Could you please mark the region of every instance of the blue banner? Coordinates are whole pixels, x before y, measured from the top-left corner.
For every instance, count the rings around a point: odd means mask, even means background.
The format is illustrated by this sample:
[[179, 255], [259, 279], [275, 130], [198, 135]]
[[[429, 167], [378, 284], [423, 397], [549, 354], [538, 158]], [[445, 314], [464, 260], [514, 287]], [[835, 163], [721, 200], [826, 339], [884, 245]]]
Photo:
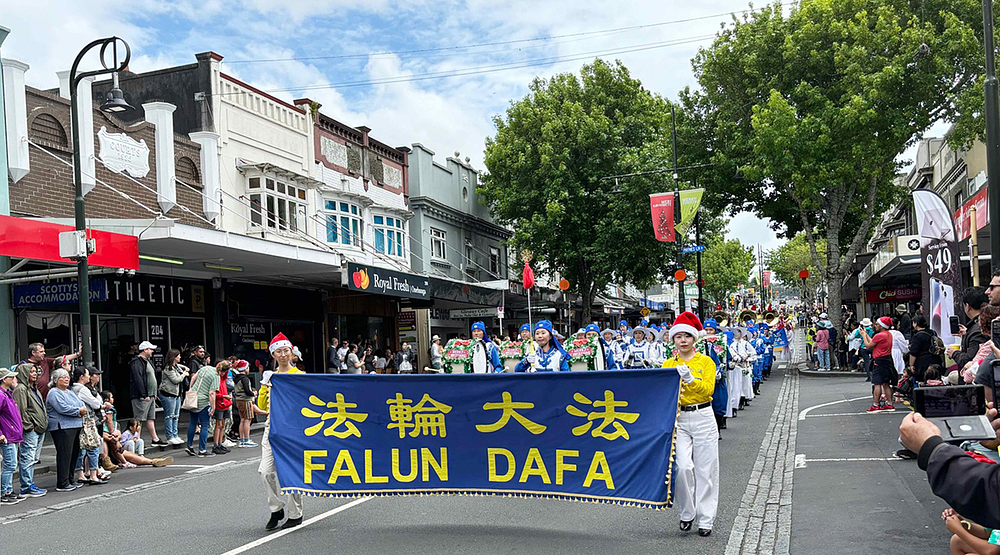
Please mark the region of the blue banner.
[[[75, 304], [79, 302], [78, 281], [54, 281], [52, 282], [37, 282], [14, 285], [12, 289], [12, 306], [16, 308], [27, 308], [50, 305]], [[108, 288], [105, 279], [89, 279], [90, 289], [90, 302], [104, 302], [108, 300]]]
[[674, 369], [556, 373], [441, 375], [276, 375], [272, 376], [270, 441], [282, 491], [321, 496], [440, 494], [510, 495], [612, 503], [660, 509], [672, 506], [671, 472], [674, 455], [674, 427], [678, 409], [680, 380]]
[[773, 347], [785, 347], [789, 346], [789, 342], [785, 328], [781, 328], [776, 330], [773, 334]]

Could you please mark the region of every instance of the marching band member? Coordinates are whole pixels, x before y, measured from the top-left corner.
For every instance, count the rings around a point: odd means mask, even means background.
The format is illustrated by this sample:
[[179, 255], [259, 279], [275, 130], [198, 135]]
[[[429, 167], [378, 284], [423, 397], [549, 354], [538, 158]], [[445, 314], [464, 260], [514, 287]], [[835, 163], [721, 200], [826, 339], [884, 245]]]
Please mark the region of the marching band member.
[[602, 339], [610, 352], [611, 356], [609, 360], [608, 369], [619, 369], [623, 368], [623, 356], [622, 343], [620, 339], [616, 338], [616, 330], [608, 328], [602, 331]]
[[[285, 516], [284, 508], [286, 503], [281, 492], [269, 438], [270, 432], [270, 380], [274, 373], [302, 374], [303, 372], [292, 365], [293, 345], [284, 334], [278, 333], [269, 344], [269, 352], [278, 365], [275, 372], [265, 372], [257, 398], [257, 406], [268, 415], [261, 443], [262, 454], [258, 469], [264, 483], [270, 512], [270, 518], [264, 530], [274, 530]], [[283, 529], [292, 528], [302, 523], [302, 495], [298, 493], [288, 494], [288, 520], [280, 527]]]
[[530, 340], [532, 336], [531, 331], [531, 326], [526, 323], [521, 325], [520, 330], [520, 341], [524, 342], [525, 341]]
[[761, 334], [761, 340], [763, 341], [764, 349], [762, 357], [762, 379], [765, 380], [769, 378], [773, 362], [773, 338], [769, 326], [765, 323], [760, 324]]
[[654, 351], [655, 347], [653, 343], [655, 336], [654, 332], [649, 328], [640, 326], [633, 329], [633, 340], [626, 346], [624, 359], [626, 368], [651, 368], [653, 359], [656, 353]]
[[495, 343], [485, 338], [485, 324], [481, 321], [477, 321], [471, 326], [472, 344], [473, 353], [472, 358], [472, 365], [473, 373], [503, 373], [503, 367], [499, 355], [499, 350]]
[[531, 372], [570, 371], [569, 364], [569, 355], [556, 338], [553, 332], [552, 323], [547, 320], [541, 320], [535, 324], [534, 339], [538, 346], [537, 351], [528, 355], [517, 364], [514, 372]]
[[730, 352], [737, 370], [735, 378], [739, 384], [738, 390], [739, 394], [736, 409], [741, 411], [752, 398], [752, 380], [751, 376], [753, 360], [757, 357], [756, 352], [748, 338], [751, 334], [749, 328], [743, 329], [737, 328], [738, 337], [734, 337], [734, 341], [730, 348]]
[[765, 351], [765, 346], [762, 338], [763, 328], [767, 324], [761, 323], [760, 325], [754, 326], [752, 330], [753, 338], [751, 341], [757, 355], [753, 362], [752, 369], [752, 387], [751, 385], [752, 396], [747, 397], [749, 401], [754, 397], [760, 394], [760, 385], [762, 380], [763, 362], [763, 355]]
[[743, 331], [738, 327], [734, 327], [732, 331], [726, 332], [728, 340], [727, 354], [727, 381], [729, 400], [728, 404], [727, 417], [736, 418], [742, 393], [743, 372], [741, 367], [737, 363], [734, 353], [735, 346], [739, 341], [743, 340]]
[[718, 504], [719, 490], [719, 466], [718, 443], [719, 435], [712, 408], [712, 393], [715, 388], [716, 365], [711, 358], [696, 349], [695, 344], [702, 332], [702, 324], [692, 312], [683, 312], [668, 331], [668, 337], [677, 349], [676, 354], [664, 362], [663, 368], [676, 368], [681, 377], [680, 409], [676, 425], [676, 495], [681, 531], [689, 531], [696, 520], [699, 535], [705, 537], [711, 534]]
[[630, 333], [628, 324], [626, 320], [624, 319], [619, 321], [618, 331], [620, 334], [622, 339], [629, 337]]
[[590, 323], [585, 329], [585, 334], [587, 341], [596, 337], [597, 349], [598, 353], [595, 353], [595, 370], [603, 370], [615, 368], [615, 361], [613, 351], [609, 344], [602, 338], [599, 326], [595, 323]]
[[704, 340], [705, 352], [713, 361], [716, 365], [715, 389], [712, 396], [713, 410], [719, 430], [726, 429], [726, 416], [728, 411], [729, 401], [726, 377], [726, 367], [723, 363], [728, 353], [725, 335], [718, 335], [719, 325], [715, 318], [707, 318], [704, 324], [705, 335]]

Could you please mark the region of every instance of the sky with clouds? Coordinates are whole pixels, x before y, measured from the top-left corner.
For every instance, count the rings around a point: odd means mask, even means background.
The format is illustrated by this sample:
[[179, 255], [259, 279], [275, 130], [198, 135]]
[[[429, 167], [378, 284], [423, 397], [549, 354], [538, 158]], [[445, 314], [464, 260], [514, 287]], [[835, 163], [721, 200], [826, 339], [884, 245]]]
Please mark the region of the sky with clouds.
[[[130, 70], [140, 72], [195, 62], [194, 53], [212, 50], [224, 56], [222, 70], [286, 100], [306, 97], [321, 103], [323, 112], [348, 124], [370, 126], [374, 138], [396, 146], [420, 142], [443, 156], [458, 152], [482, 169], [484, 139], [495, 131], [491, 117], [504, 111], [512, 100], [524, 97], [531, 79], [576, 70], [596, 56], [621, 60], [645, 87], [673, 100], [683, 87], [696, 84], [689, 61], [732, 16], [748, 8], [747, 0], [634, 0], [629, 2], [521, 0], [410, 1], [403, 3], [378, 0], [133, 0], [127, 2], [36, 0], [17, 2], [6, 0], [0, 12], [0, 23], [13, 31], [3, 46], [3, 55], [32, 65], [25, 78], [32, 87], [57, 87], [56, 71], [68, 69], [76, 53], [91, 39], [116, 34], [126, 39], [134, 49]], [[782, 243], [766, 223], [749, 214], [738, 214], [730, 223], [729, 235], [773, 249]], [[451, 72], [465, 75], [441, 78]]]

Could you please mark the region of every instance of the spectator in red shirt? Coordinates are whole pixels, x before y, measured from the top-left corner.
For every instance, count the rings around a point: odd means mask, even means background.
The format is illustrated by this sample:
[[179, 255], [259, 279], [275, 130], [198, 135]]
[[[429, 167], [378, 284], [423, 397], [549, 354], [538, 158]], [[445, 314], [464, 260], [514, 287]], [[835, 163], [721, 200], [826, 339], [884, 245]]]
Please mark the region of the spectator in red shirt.
[[[46, 357], [46, 351], [45, 346], [41, 343], [32, 343], [28, 345], [30, 355], [25, 362], [35, 364], [38, 373], [37, 388], [44, 401], [49, 388], [50, 373], [53, 367], [59, 368], [55, 358]], [[82, 355], [82, 344], [80, 344], [76, 353], [70, 354], [65, 356], [65, 361], [71, 361]]]
[[[891, 318], [885, 316], [876, 320], [873, 326], [876, 333], [872, 338], [864, 327], [859, 328], [866, 348], [872, 349], [873, 362], [872, 371], [873, 397], [873, 404], [866, 412], [875, 412], [881, 410], [893, 410], [891, 385], [896, 377], [896, 373], [892, 355], [893, 337], [888, 331], [892, 326]], [[885, 405], [880, 405], [880, 396], [885, 398]]]
[[220, 381], [219, 389], [215, 397], [215, 401], [214, 414], [215, 424], [213, 440], [215, 445], [212, 451], [215, 454], [225, 454], [231, 451], [223, 445], [225, 432], [226, 428], [225, 423], [228, 418], [231, 418], [232, 395], [227, 392], [226, 378], [232, 365], [227, 361], [222, 361], [217, 364], [217, 370], [219, 375]]

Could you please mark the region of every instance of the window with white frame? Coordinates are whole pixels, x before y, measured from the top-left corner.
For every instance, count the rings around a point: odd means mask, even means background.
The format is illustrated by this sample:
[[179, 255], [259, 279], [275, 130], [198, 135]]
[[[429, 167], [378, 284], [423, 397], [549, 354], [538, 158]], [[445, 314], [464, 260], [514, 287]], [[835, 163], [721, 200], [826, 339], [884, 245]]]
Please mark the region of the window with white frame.
[[446, 249], [447, 235], [446, 231], [440, 230], [432, 227], [430, 228], [431, 242], [431, 254], [432, 258], [440, 260], [447, 260]]
[[403, 237], [404, 233], [403, 226], [403, 220], [397, 217], [381, 215], [373, 215], [372, 221], [373, 225], [375, 250], [380, 253], [403, 258], [404, 252]]
[[496, 276], [500, 276], [500, 250], [495, 247], [489, 247], [489, 259], [490, 273]]
[[466, 245], [465, 252], [465, 261], [466, 259], [465, 273], [467, 277], [470, 281], [475, 281], [476, 271], [474, 266], [473, 255], [473, 249], [471, 245]]
[[325, 226], [326, 242], [360, 247], [362, 243], [363, 226], [361, 217], [362, 211], [358, 205], [342, 201], [324, 199], [322, 214]]
[[305, 229], [306, 208], [307, 204], [305, 189], [296, 185], [268, 177], [257, 176], [248, 178], [247, 188], [250, 201], [250, 220], [251, 226], [286, 232], [294, 232]]

